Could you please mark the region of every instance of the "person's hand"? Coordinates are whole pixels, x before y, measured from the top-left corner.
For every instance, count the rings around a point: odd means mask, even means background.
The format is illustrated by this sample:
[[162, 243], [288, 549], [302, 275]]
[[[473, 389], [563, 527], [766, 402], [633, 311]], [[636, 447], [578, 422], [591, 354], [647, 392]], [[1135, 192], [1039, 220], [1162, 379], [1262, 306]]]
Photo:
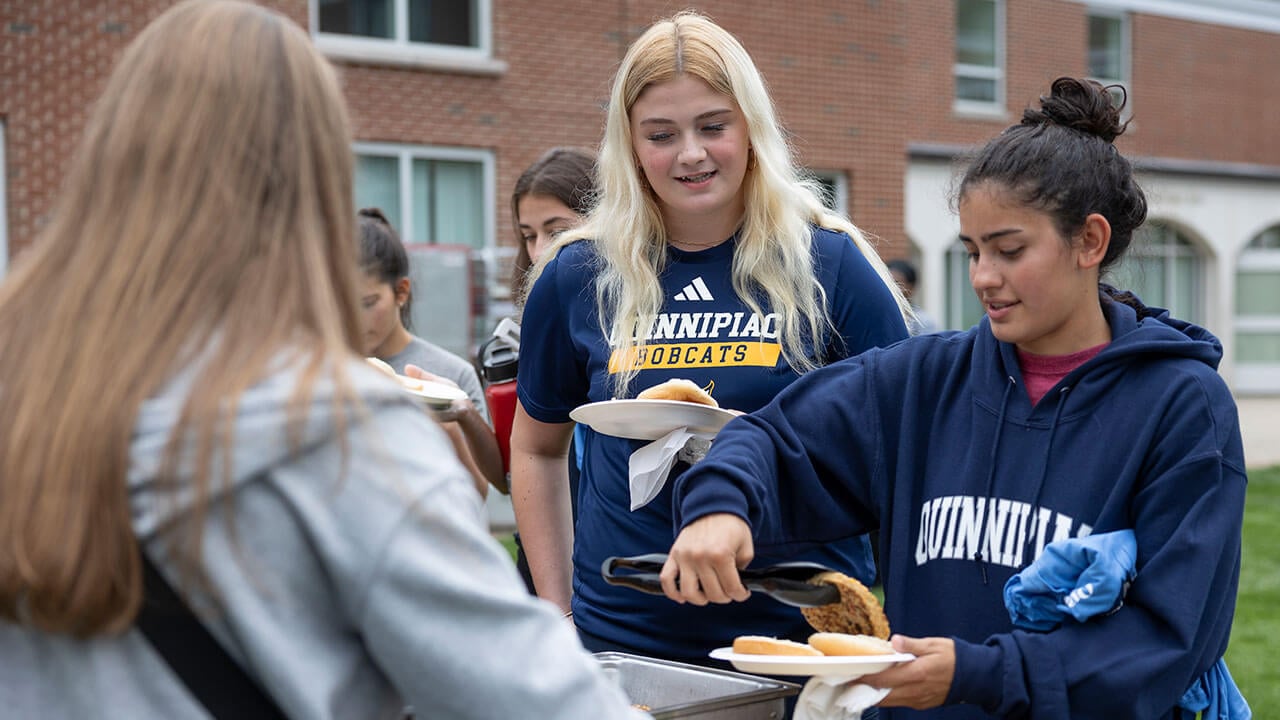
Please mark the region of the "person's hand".
[[737, 570], [749, 564], [754, 555], [753, 543], [749, 526], [738, 516], [725, 513], [717, 513], [700, 518], [682, 530], [671, 548], [660, 576], [665, 594], [671, 599], [679, 603], [689, 602], [699, 606], [712, 602], [720, 604], [746, 600], [750, 594], [741, 581]]
[[[457, 422], [462, 415], [474, 410], [474, 405], [468, 397], [452, 401], [449, 407], [440, 409], [432, 408], [431, 415], [438, 423]], [[406, 364], [405, 369], [405, 376], [416, 379], [435, 382], [461, 389], [456, 383], [449, 379], [429, 372], [413, 364]]]
[[861, 678], [857, 682], [880, 688], [890, 689], [890, 693], [877, 705], [887, 707], [906, 707], [918, 710], [930, 709], [942, 705], [948, 694], [955, 674], [955, 648], [953, 639], [939, 637], [913, 638], [895, 634], [891, 639], [895, 652], [915, 654], [916, 659]]
[[413, 364], [407, 364], [405, 367], [405, 376], [416, 379], [438, 382], [455, 387], [458, 387], [456, 383], [448, 379], [429, 372]]

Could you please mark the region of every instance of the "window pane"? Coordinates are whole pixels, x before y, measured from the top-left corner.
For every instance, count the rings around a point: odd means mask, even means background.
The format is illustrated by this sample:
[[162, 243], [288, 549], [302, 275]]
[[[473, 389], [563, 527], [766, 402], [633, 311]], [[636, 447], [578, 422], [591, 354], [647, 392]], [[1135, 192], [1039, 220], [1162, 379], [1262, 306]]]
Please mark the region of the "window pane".
[[1170, 305], [1165, 306], [1176, 317], [1193, 322], [1199, 322], [1195, 299], [1197, 290], [1196, 273], [1198, 264], [1196, 258], [1185, 254], [1180, 254], [1172, 260], [1173, 277], [1172, 300]]
[[838, 205], [836, 196], [837, 188], [837, 184], [835, 178], [824, 176], [816, 176], [814, 178], [820, 187], [823, 205], [830, 210], [834, 211], [838, 209]]
[[984, 313], [969, 280], [968, 269], [969, 258], [964, 246], [957, 242], [946, 255], [946, 271], [947, 287], [945, 315], [946, 328], [955, 329], [967, 329], [978, 323], [981, 319]]
[[1122, 290], [1129, 290], [1139, 297], [1145, 304], [1168, 308], [1170, 303], [1166, 291], [1164, 259], [1159, 257], [1145, 257], [1138, 255], [1130, 255], [1119, 264], [1112, 273], [1110, 283]]
[[991, 79], [973, 78], [957, 76], [956, 81], [956, 95], [958, 99], [973, 101], [994, 103], [996, 99], [996, 81]]
[[1122, 51], [1123, 47], [1122, 21], [1119, 17], [1089, 16], [1089, 73], [1094, 78], [1120, 81], [1124, 80]]
[[1249, 244], [1249, 248], [1256, 249], [1280, 249], [1280, 226], [1274, 226], [1264, 231], [1254, 238]]
[[960, 64], [979, 65], [989, 67], [996, 67], [996, 4], [993, 0], [960, 0], [957, 4], [956, 31], [956, 62]]
[[1236, 298], [1237, 315], [1258, 315], [1265, 316], [1280, 315], [1280, 270], [1270, 272], [1242, 272], [1237, 275]]
[[484, 248], [483, 219], [483, 173], [481, 163], [460, 161], [433, 161], [433, 221], [431, 225], [433, 242], [464, 244], [479, 249]]
[[359, 155], [356, 158], [355, 187], [355, 200], [357, 208], [372, 207], [380, 208], [393, 225], [398, 228], [403, 227], [399, 197], [398, 159], [393, 156], [381, 156]]
[[1280, 334], [1270, 333], [1237, 333], [1236, 340], [1236, 357], [1238, 362], [1249, 364], [1273, 364], [1280, 363]]
[[406, 237], [406, 241], [421, 243], [431, 243], [435, 241], [431, 234], [431, 219], [433, 211], [433, 187], [431, 177], [431, 160], [413, 160], [411, 167], [411, 180], [410, 193], [413, 222], [412, 239]]
[[318, 14], [319, 28], [321, 32], [364, 36], [390, 39], [394, 37], [394, 0], [318, 0]]
[[409, 41], [414, 42], [462, 46], [478, 46], [478, 31], [475, 20], [474, 0], [409, 0], [408, 8], [409, 22]]

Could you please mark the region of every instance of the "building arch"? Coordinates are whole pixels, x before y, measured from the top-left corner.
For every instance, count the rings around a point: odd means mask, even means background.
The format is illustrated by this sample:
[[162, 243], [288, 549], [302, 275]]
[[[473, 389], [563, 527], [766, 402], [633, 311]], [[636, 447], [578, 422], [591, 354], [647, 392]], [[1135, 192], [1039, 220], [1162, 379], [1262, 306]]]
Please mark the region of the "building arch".
[[1280, 220], [1253, 234], [1238, 256], [1235, 269], [1234, 338], [1234, 376], [1236, 385], [1242, 392], [1280, 394]]
[[1212, 270], [1216, 255], [1212, 246], [1188, 224], [1171, 217], [1156, 217], [1149, 220], [1137, 231], [1128, 252], [1103, 280], [1137, 294], [1146, 304], [1166, 308], [1176, 317], [1202, 325], [1207, 323], [1214, 274]]

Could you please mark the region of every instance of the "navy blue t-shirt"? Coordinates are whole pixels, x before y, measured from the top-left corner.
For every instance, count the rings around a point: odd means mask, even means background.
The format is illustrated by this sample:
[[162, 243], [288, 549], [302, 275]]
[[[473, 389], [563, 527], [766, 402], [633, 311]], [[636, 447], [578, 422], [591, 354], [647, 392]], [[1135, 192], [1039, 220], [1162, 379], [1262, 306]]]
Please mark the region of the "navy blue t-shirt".
[[[651, 656], [704, 662], [710, 649], [727, 645], [739, 634], [760, 634], [803, 639], [812, 631], [797, 610], [760, 595], [746, 602], [700, 608], [604, 583], [600, 569], [605, 558], [666, 551], [673, 540], [670, 482], [650, 504], [631, 512], [627, 460], [644, 442], [606, 436], [586, 428], [582, 450], [584, 454], [574, 546], [573, 616], [580, 629], [609, 642]], [[665, 301], [644, 349], [641, 368], [627, 396], [672, 378], [686, 378], [711, 390], [720, 406], [746, 412], [757, 410], [798, 377], [780, 356], [779, 316], [768, 308], [758, 316], [734, 293], [731, 269], [736, 242], [732, 240], [699, 253], [669, 249], [669, 261], [660, 278]], [[610, 361], [620, 362], [598, 325], [594, 280], [597, 261], [590, 241], [568, 245], [548, 264], [532, 290], [524, 314], [518, 394], [526, 413], [540, 422], [564, 423], [576, 406], [611, 398]], [[839, 337], [824, 338], [825, 359], [829, 362], [908, 337], [904, 321], [888, 288], [848, 235], [815, 228], [812, 235], [816, 282], [826, 291], [828, 311]], [[875, 573], [867, 540], [859, 536], [792, 559], [817, 561], [870, 583]], [[768, 564], [772, 558], [758, 555], [754, 565]], [[677, 464], [672, 477], [688, 466]]]

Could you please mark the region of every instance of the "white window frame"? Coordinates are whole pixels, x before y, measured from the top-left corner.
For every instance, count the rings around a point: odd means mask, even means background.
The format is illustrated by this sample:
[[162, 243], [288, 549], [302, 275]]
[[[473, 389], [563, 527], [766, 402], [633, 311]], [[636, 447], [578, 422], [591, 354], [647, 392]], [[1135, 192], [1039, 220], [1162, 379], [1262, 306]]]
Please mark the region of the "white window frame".
[[355, 142], [352, 147], [355, 154], [397, 158], [401, 218], [390, 218], [399, 231], [400, 236], [408, 243], [417, 242], [418, 235], [415, 228], [412, 207], [412, 164], [414, 159], [477, 162], [482, 166], [483, 200], [482, 201], [484, 246], [474, 249], [488, 262], [494, 253], [496, 202], [494, 190], [496, 183], [495, 159], [492, 151], [483, 149], [371, 142]]
[[[1086, 12], [1086, 18], [1099, 17], [1118, 19], [1121, 24], [1121, 46], [1120, 50], [1121, 60], [1121, 78], [1115, 78], [1091, 77], [1104, 85], [1118, 85], [1124, 88], [1126, 96], [1126, 104], [1122, 114], [1124, 119], [1132, 117], [1133, 104], [1132, 81], [1132, 15], [1126, 11], [1112, 8], [1101, 8], [1089, 6]], [[1086, 53], [1090, 47], [1086, 36]]]
[[811, 169], [810, 171], [815, 177], [825, 181], [830, 181], [834, 188], [834, 212], [849, 218], [848, 199], [848, 175], [842, 170], [825, 170]]
[[[1280, 388], [1280, 364], [1242, 362], [1237, 358], [1234, 364], [1234, 385], [1241, 391], [1273, 392]], [[1280, 249], [1247, 247], [1241, 252], [1236, 268], [1237, 276], [1251, 271], [1266, 272], [1280, 271]], [[1241, 315], [1237, 309], [1233, 322], [1237, 347], [1239, 343], [1238, 337], [1241, 333], [1264, 334], [1280, 334], [1280, 315]]]
[[408, 38], [408, 0], [394, 0], [394, 19], [395, 37], [390, 39], [320, 32], [318, 0], [308, 0], [309, 26], [317, 48], [330, 59], [354, 62], [365, 62], [416, 68], [488, 75], [506, 72], [507, 64], [493, 57], [493, 23], [492, 0], [475, 0], [477, 40], [476, 47], [465, 47], [428, 43], [410, 42]]
[[[958, 98], [958, 82], [954, 83], [957, 95], [954, 99], [953, 109], [957, 114], [1000, 118], [1005, 117], [1006, 91], [1006, 5], [1005, 0], [993, 0], [995, 7], [995, 67], [989, 67], [955, 62], [953, 66], [953, 79], [968, 78], [993, 80], [995, 84], [995, 98], [992, 103]], [[957, 22], [953, 42], [958, 46], [959, 34], [959, 27]], [[956, 54], [953, 46], [953, 61]]]

